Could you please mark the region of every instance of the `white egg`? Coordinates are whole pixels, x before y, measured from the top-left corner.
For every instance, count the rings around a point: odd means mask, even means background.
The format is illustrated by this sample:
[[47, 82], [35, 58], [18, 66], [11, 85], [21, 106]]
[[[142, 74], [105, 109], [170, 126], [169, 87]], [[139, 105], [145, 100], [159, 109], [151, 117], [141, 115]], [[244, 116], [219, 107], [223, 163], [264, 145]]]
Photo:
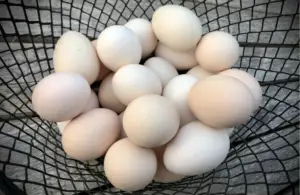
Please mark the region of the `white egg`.
[[225, 159], [229, 151], [230, 145], [229, 137], [226, 131], [218, 129], [214, 129], [210, 127], [205, 125], [198, 121], [193, 122], [189, 123], [180, 128], [177, 134], [173, 140], [167, 145], [164, 155], [164, 163], [167, 169], [172, 172], [177, 174], [189, 176], [201, 174], [210, 171], [214, 169], [222, 163]]
[[[103, 80], [111, 71], [100, 61], [100, 70], [98, 76], [96, 80], [99, 81]], [[91, 42], [93, 46], [97, 53], [97, 40], [94, 40]]]
[[202, 37], [200, 42], [197, 47], [195, 52], [196, 58], [201, 67], [206, 70], [212, 72], [219, 72], [228, 69], [234, 65], [237, 61], [239, 57], [239, 45], [237, 41], [233, 36], [226, 32], [219, 31], [215, 31], [209, 33]]
[[169, 48], [163, 44], [159, 42], [155, 51], [155, 55], [158, 57], [160, 57], [170, 62], [176, 69], [181, 70], [186, 70], [191, 68], [197, 65], [197, 62], [195, 56], [195, 51], [194, 49], [187, 51], [176, 51]]
[[198, 65], [189, 70], [186, 74], [189, 75], [193, 76], [199, 80], [201, 80], [209, 76], [211, 76], [215, 73], [212, 73], [208, 71], [207, 71], [200, 67], [200, 65]]
[[97, 78], [100, 68], [100, 62], [98, 58], [97, 54], [91, 43], [89, 39], [82, 34], [78, 32], [72, 31], [68, 31], [61, 36], [55, 46], [53, 56], [53, 60], [54, 68], [55, 72], [70, 72], [79, 74], [87, 80], [89, 84], [92, 84]]
[[141, 59], [142, 53], [142, 47], [138, 37], [133, 31], [126, 27], [118, 25], [114, 25], [109, 27], [102, 31], [98, 38], [97, 43], [97, 52], [100, 59], [106, 66], [109, 70], [116, 71], [123, 66], [128, 64], [132, 64], [139, 63]]
[[139, 38], [142, 48], [142, 58], [144, 58], [148, 56], [153, 52], [155, 48], [157, 43], [157, 39], [154, 34], [151, 23], [148, 20], [140, 18], [135, 18], [137, 19], [133, 19], [126, 23], [124, 26], [132, 30]]
[[117, 71], [113, 77], [112, 82], [113, 89], [117, 97], [123, 104], [127, 105], [133, 100], [138, 97], [148, 94], [156, 94], [160, 95], [162, 91], [162, 86], [161, 82], [159, 78], [150, 68], [137, 64], [130, 64], [121, 68]]
[[185, 7], [177, 5], [166, 5], [158, 8], [154, 13], [152, 17], [152, 27], [155, 34], [159, 41], [163, 43], [169, 47], [175, 50], [182, 51], [186, 51], [195, 48], [202, 35], [202, 28], [201, 23], [199, 19], [194, 12]]
[[166, 60], [162, 58], [158, 57], [152, 57], [145, 62], [144, 65], [152, 70], [157, 74], [161, 81], [163, 86], [164, 87], [170, 80], [178, 75], [178, 73], [177, 71], [172, 64], [171, 64]]
[[196, 120], [196, 118], [192, 112], [191, 111], [188, 105], [188, 95], [192, 87], [196, 84], [197, 80], [196, 78], [190, 75], [184, 75], [184, 74], [176, 77], [171, 80], [165, 87], [163, 91], [163, 96], [171, 100], [174, 104], [175, 105], [180, 116], [180, 126], [184, 125], [194, 120]]

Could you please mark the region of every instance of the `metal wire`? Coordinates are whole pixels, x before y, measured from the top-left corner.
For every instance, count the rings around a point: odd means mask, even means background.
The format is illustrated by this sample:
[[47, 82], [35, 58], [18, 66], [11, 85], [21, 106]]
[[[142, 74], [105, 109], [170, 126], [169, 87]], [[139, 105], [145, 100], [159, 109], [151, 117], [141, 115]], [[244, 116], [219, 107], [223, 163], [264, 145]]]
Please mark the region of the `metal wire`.
[[[237, 38], [241, 47], [241, 57], [235, 67], [246, 71], [256, 77], [263, 89], [263, 103], [249, 122], [236, 128], [231, 138], [231, 149], [224, 163], [210, 173], [186, 178], [179, 182], [164, 184], [154, 182], [144, 189], [131, 194], [251, 194], [259, 195], [270, 194], [297, 194], [299, 178], [299, 63], [299, 4], [297, 0], [251, 0], [230, 0], [214, 1], [190, 0], [186, 1], [174, 0], [62, 0], [8, 0], [0, 2], [0, 106], [0, 187], [5, 193], [22, 194], [127, 194], [114, 188], [105, 177], [103, 170], [103, 157], [96, 161], [85, 163], [70, 159], [62, 149], [60, 134], [55, 124], [41, 119], [32, 109], [31, 98], [32, 90], [39, 80], [53, 72], [52, 56], [55, 43], [62, 34], [69, 30], [75, 30], [84, 34], [91, 40], [96, 38], [105, 27], [116, 24], [122, 24], [133, 18], [142, 17], [150, 20], [154, 10], [164, 4], [179, 4], [187, 7], [195, 12], [203, 24], [204, 33], [216, 30], [227, 31]], [[96, 83], [91, 88], [97, 88], [100, 83]]]

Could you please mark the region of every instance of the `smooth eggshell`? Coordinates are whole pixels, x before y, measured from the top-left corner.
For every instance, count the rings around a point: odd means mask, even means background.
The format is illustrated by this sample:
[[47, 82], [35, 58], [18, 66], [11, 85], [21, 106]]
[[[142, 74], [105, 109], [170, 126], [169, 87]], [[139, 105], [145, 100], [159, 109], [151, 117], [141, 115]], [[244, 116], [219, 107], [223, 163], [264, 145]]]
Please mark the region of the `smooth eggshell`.
[[234, 65], [237, 61], [239, 57], [239, 45], [237, 41], [233, 36], [226, 32], [219, 31], [215, 31], [209, 33], [202, 37], [200, 42], [197, 47], [195, 52], [196, 58], [201, 67], [206, 70], [212, 72], [219, 72], [228, 69]]
[[154, 71], [160, 79], [162, 83], [163, 87], [173, 78], [177, 76], [178, 74], [177, 70], [176, 70], [172, 64], [171, 64], [166, 60], [162, 58], [158, 57], [152, 57], [145, 62], [144, 65]]
[[190, 91], [188, 98], [188, 103], [191, 110], [198, 119], [202, 122], [212, 127], [219, 128], [228, 128], [232, 127], [237, 126], [244, 123], [249, 120], [254, 108], [254, 99], [250, 91], [243, 83], [236, 79], [231, 77], [218, 75], [214, 75], [200, 81], [195, 84]]
[[180, 116], [180, 126], [184, 125], [194, 120], [196, 120], [196, 118], [192, 112], [191, 111], [188, 105], [188, 95], [192, 87], [196, 84], [197, 80], [196, 78], [190, 75], [184, 75], [184, 74], [176, 77], [171, 80], [165, 87], [163, 91], [163, 96], [167, 98], [173, 102], [176, 107], [178, 112]]
[[68, 31], [61, 36], [55, 46], [53, 54], [53, 60], [54, 68], [55, 72], [70, 72], [79, 74], [87, 80], [89, 84], [92, 84], [96, 79], [98, 75], [100, 68], [100, 62], [98, 58], [97, 54], [91, 43], [89, 39], [82, 34], [78, 32], [74, 31]]
[[193, 76], [199, 80], [201, 80], [209, 76], [211, 76], [215, 74], [205, 70], [198, 65], [199, 66], [196, 66], [189, 70], [186, 74], [189, 75]]
[[164, 183], [168, 183], [178, 181], [184, 178], [184, 176], [173, 173], [167, 170], [164, 165], [163, 160], [163, 156], [165, 149], [166, 146], [165, 145], [154, 149], [156, 155], [157, 161], [157, 169], [156, 173], [154, 177], [154, 181]]
[[229, 136], [226, 131], [218, 129], [214, 129], [201, 123], [202, 122], [195, 121], [184, 125], [186, 126], [181, 127], [174, 139], [168, 144], [165, 150], [164, 157], [164, 163], [167, 169], [172, 172], [177, 174], [189, 176], [201, 174], [210, 171], [214, 169], [222, 163], [225, 159], [228, 153], [230, 146]]
[[258, 82], [252, 75], [244, 71], [236, 69], [229, 69], [218, 74], [226, 76], [230, 76], [237, 79], [242, 82], [248, 87], [252, 94], [255, 100], [255, 104], [254, 109], [255, 110], [258, 108], [262, 101], [262, 90], [259, 83]]
[[116, 112], [116, 113], [120, 113], [125, 110], [126, 106], [120, 102], [118, 98], [116, 96], [114, 90], [113, 92], [112, 83], [112, 79], [114, 75], [115, 74], [111, 73], [102, 81], [100, 86], [99, 88], [98, 95], [99, 101], [102, 107], [110, 109]]
[[[100, 61], [100, 70], [98, 76], [96, 80], [99, 81], [103, 80], [111, 71]], [[94, 40], [91, 42], [95, 50], [97, 50], [97, 40]]]
[[102, 156], [115, 141], [116, 141], [120, 134], [121, 124], [117, 114], [110, 110], [101, 108], [97, 108], [85, 113], [72, 120], [65, 128], [62, 137], [62, 143], [64, 151], [71, 157], [81, 161], [92, 160]]
[[187, 8], [182, 6], [176, 5], [166, 5], [158, 8], [154, 13], [152, 17], [152, 27], [155, 34], [159, 41], [163, 43], [167, 46], [175, 50], [182, 51], [186, 51], [195, 48], [202, 35], [202, 28], [201, 23], [199, 19], [194, 12]]
[[120, 139], [126, 138], [127, 136], [124, 130], [123, 125], [123, 119], [124, 113], [123, 111], [120, 115], [119, 113], [119, 117], [122, 125], [120, 135]]
[[140, 41], [142, 48], [142, 58], [144, 58], [148, 56], [153, 52], [155, 48], [157, 43], [157, 39], [154, 34], [151, 23], [147, 20], [142, 18], [135, 18], [137, 19], [133, 19], [126, 23], [124, 26], [132, 30], [138, 37]]
[[116, 71], [123, 66], [128, 64], [132, 64], [139, 63], [141, 59], [142, 53], [142, 47], [138, 37], [133, 31], [126, 27], [118, 25], [114, 25], [109, 27], [102, 31], [98, 38], [97, 43], [97, 52], [100, 59], [105, 65], [109, 70]]
[[155, 154], [153, 150], [140, 147], [133, 144], [126, 138], [125, 138], [118, 141], [111, 146], [107, 152], [105, 156], [104, 163], [104, 168], [105, 174], [107, 178], [115, 187], [125, 191], [135, 191], [143, 188], [150, 184], [154, 176], [157, 169], [157, 162]]
[[137, 64], [131, 64], [123, 67], [117, 71], [113, 77], [112, 82], [113, 89], [117, 97], [123, 104], [127, 105], [133, 100], [138, 97], [149, 94], [156, 94], [160, 95], [162, 91], [162, 86], [161, 82], [159, 78], [150, 68]]
[[40, 117], [50, 121], [59, 122], [66, 121], [71, 119], [75, 117], [82, 112], [86, 105], [90, 96], [91, 92], [90, 86], [86, 80], [81, 76], [77, 74], [71, 73], [54, 73], [42, 79], [33, 90], [32, 98], [32, 102], [34, 110], [40, 115]]
[[171, 101], [164, 97], [157, 95], [146, 95], [138, 98], [134, 100], [129, 104], [124, 113], [123, 120], [123, 126], [126, 134], [131, 142], [139, 146], [148, 148], [157, 147], [163, 145], [172, 139], [175, 135], [179, 128], [180, 119], [178, 114], [176, 108]]
[[186, 70], [191, 68], [197, 65], [197, 61], [196, 61], [194, 49], [187, 51], [182, 51], [184, 52], [178, 51], [176, 51], [171, 49], [159, 42], [155, 51], [155, 55], [164, 59], [171, 63], [176, 69], [181, 70]]

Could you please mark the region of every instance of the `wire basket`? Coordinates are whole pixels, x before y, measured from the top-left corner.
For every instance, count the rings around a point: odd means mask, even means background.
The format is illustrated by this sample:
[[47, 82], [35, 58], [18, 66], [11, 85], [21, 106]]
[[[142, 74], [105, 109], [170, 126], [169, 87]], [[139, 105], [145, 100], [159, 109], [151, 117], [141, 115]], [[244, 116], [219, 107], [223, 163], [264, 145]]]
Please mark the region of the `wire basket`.
[[31, 98], [32, 90], [39, 80], [53, 72], [52, 56], [55, 43], [62, 34], [69, 30], [79, 31], [94, 40], [105, 27], [116, 24], [123, 24], [130, 19], [138, 17], [150, 19], [155, 9], [164, 4], [179, 4], [187, 7], [195, 12], [203, 24], [204, 33], [216, 30], [226, 31], [235, 36], [240, 43], [241, 57], [235, 67], [246, 71], [255, 76], [263, 88], [263, 104], [247, 124], [237, 127], [231, 137], [231, 149], [225, 161], [213, 171], [200, 176], [188, 177], [179, 182], [166, 184], [154, 182], [144, 189], [131, 194], [163, 195], [168, 194], [241, 194], [255, 195], [278, 194], [299, 194], [299, 71], [299, 17], [297, 0], [276, 1], [270, 0], [206, 0], [189, 0], [185, 1], [175, 0], [97, 0], [49, 0], [9, 0], [0, 2], [0, 40], [0, 72], [1, 76], [0, 91], [0, 189], [6, 194], [106, 194], [127, 194], [114, 188], [105, 177], [103, 170], [103, 158], [84, 163], [71, 159], [64, 153], [60, 140], [61, 136], [55, 123], [40, 119], [32, 109]]

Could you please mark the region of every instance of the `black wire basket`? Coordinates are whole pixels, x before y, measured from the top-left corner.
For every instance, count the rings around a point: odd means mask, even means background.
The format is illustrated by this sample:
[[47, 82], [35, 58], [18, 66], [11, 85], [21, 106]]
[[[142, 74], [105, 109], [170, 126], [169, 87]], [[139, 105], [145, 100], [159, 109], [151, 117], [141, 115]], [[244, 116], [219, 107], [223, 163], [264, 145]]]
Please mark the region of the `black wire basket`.
[[66, 31], [73, 30], [83, 33], [92, 40], [96, 38], [105, 27], [116, 24], [123, 24], [130, 19], [140, 17], [150, 19], [155, 9], [164, 4], [179, 4], [187, 7], [194, 11], [202, 22], [204, 34], [216, 30], [226, 31], [236, 37], [240, 44], [241, 56], [235, 67], [246, 71], [255, 76], [263, 88], [263, 104], [248, 123], [237, 127], [231, 137], [231, 149], [225, 161], [214, 170], [203, 175], [185, 178], [179, 182], [164, 184], [154, 182], [144, 189], [130, 194], [162, 195], [171, 194], [243, 194], [252, 195], [283, 194], [290, 195], [299, 194], [299, 47], [299, 4], [297, 0], [206, 0], [148, 0], [86, 0], [9, 0], [0, 2], [0, 42], [0, 71], [1, 77], [0, 92], [0, 193], [17, 195], [22, 194], [129, 194], [114, 188], [105, 177], [103, 170], [103, 158], [86, 163], [79, 162], [68, 157], [64, 152], [60, 141], [61, 137], [56, 124], [40, 119], [32, 109], [31, 98], [32, 90], [39, 80], [53, 72], [52, 58], [54, 46], [58, 38]]

